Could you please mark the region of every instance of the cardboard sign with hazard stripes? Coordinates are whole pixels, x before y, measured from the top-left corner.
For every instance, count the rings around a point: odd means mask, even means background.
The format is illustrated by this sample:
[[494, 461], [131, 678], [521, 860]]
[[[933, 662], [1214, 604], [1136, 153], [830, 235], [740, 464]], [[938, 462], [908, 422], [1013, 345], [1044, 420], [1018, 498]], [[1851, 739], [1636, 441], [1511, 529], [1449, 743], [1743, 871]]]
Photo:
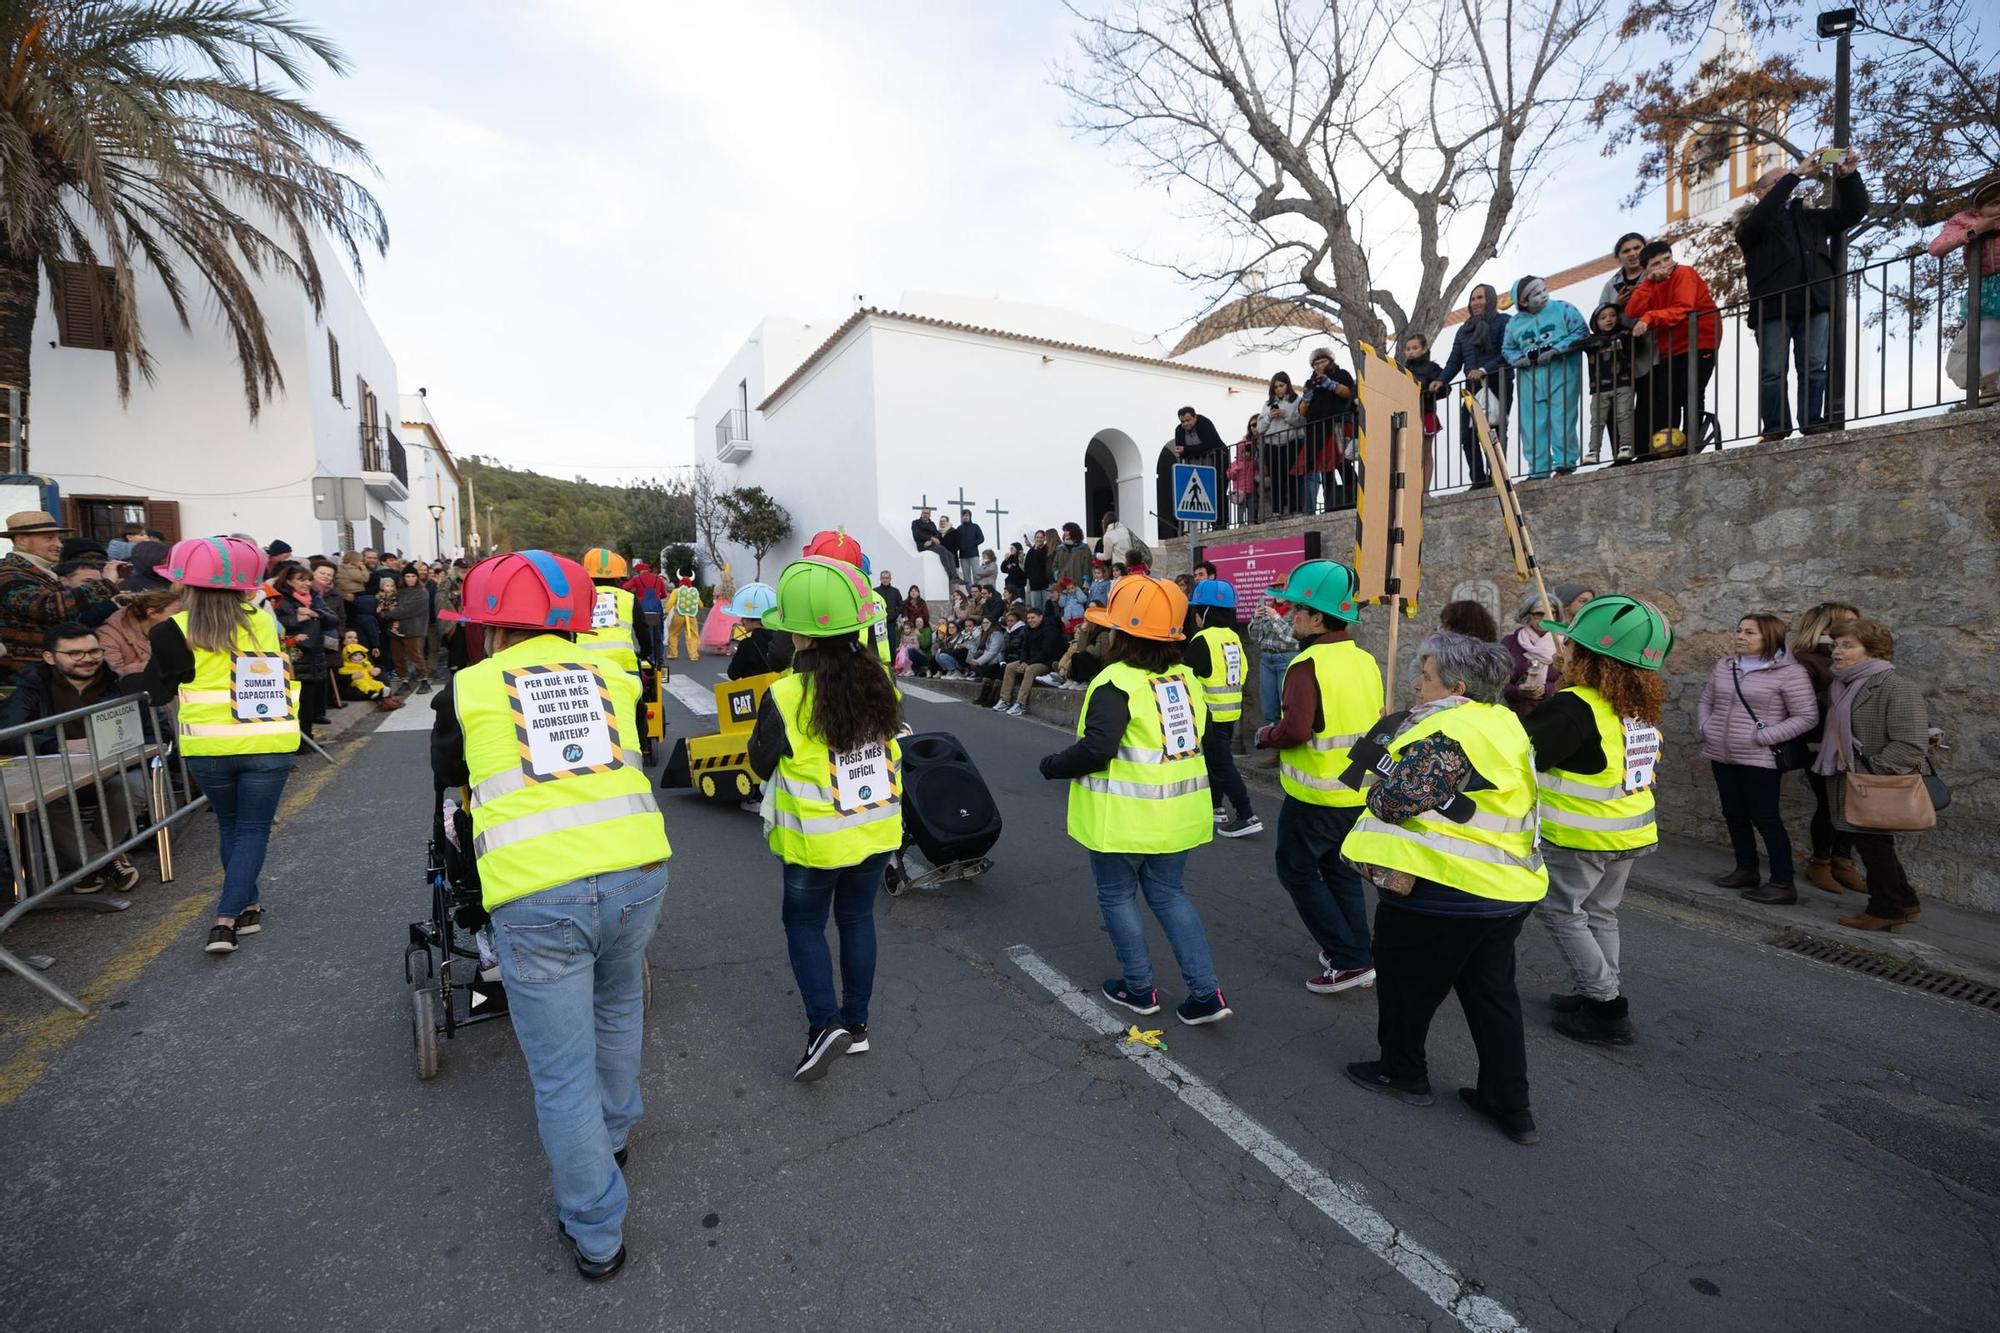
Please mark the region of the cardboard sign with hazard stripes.
[[899, 768], [888, 741], [874, 741], [847, 753], [829, 755], [830, 781], [836, 811], [841, 814], [852, 814], [889, 804], [900, 798], [900, 779]]
[[1420, 585], [1423, 524], [1421, 507], [1425, 484], [1422, 450], [1422, 398], [1414, 378], [1366, 344], [1361, 344], [1356, 365], [1360, 421], [1355, 553], [1356, 601], [1374, 604], [1400, 598], [1406, 615], [1414, 615]]
[[614, 708], [603, 678], [595, 666], [579, 663], [564, 663], [502, 672], [515, 722], [523, 773], [530, 782], [543, 782], [623, 767], [623, 748]]

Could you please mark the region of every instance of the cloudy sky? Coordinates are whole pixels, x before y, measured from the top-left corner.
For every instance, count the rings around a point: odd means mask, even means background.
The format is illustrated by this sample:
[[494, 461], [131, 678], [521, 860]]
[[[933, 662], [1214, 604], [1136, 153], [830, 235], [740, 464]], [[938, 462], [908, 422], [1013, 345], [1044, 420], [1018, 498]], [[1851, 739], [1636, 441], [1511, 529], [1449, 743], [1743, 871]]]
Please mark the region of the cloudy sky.
[[[391, 253], [367, 270], [367, 303], [397, 358], [402, 389], [425, 386], [452, 448], [550, 472], [613, 481], [655, 474], [690, 457], [689, 411], [724, 359], [767, 311], [815, 318], [920, 289], [1058, 305], [1147, 331], [1174, 330], [1200, 309], [1196, 294], [1131, 255], [1189, 259], [1209, 243], [1160, 193], [1135, 183], [1113, 150], [1071, 134], [1049, 70], [1069, 52], [1073, 20], [1055, 3], [981, 6], [876, 0], [761, 0], [755, 5], [632, 0], [318, 0], [302, 9], [345, 48], [356, 70], [312, 94], [371, 145], [392, 230]], [[1544, 191], [1521, 261], [1550, 270], [1594, 255], [1620, 228], [1613, 217], [1630, 169], [1583, 146]], [[1657, 196], [1638, 215], [1657, 221]]]

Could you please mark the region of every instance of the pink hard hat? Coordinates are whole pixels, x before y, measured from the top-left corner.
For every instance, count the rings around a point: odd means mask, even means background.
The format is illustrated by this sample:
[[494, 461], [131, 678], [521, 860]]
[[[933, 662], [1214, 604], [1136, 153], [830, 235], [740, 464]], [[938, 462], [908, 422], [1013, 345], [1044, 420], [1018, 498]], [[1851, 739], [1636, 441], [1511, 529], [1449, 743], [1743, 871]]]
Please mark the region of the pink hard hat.
[[155, 574], [176, 583], [191, 587], [251, 591], [260, 585], [266, 566], [266, 555], [253, 541], [243, 537], [186, 538], [173, 545], [166, 563], [155, 567]]
[[507, 553], [482, 562], [469, 572], [461, 595], [462, 609], [457, 618], [477, 624], [548, 630], [589, 631], [596, 591], [582, 566], [571, 559], [542, 550]]

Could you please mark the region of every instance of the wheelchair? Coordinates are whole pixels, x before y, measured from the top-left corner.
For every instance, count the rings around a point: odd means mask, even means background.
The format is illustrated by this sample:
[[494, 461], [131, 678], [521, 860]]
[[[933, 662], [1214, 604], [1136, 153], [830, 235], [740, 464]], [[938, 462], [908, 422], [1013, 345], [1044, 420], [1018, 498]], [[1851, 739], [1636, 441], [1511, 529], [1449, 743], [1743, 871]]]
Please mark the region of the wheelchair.
[[[460, 1029], [507, 1016], [506, 988], [498, 978], [483, 979], [474, 935], [485, 918], [473, 863], [445, 839], [441, 818], [434, 818], [425, 873], [430, 900], [430, 918], [409, 923], [404, 959], [405, 983], [410, 987], [412, 1036], [418, 1079], [427, 1081], [437, 1076], [441, 1040], [453, 1040]], [[471, 846], [472, 830], [469, 812], [457, 810], [459, 846]], [[651, 968], [643, 970], [642, 1010], [649, 1015], [653, 999]]]

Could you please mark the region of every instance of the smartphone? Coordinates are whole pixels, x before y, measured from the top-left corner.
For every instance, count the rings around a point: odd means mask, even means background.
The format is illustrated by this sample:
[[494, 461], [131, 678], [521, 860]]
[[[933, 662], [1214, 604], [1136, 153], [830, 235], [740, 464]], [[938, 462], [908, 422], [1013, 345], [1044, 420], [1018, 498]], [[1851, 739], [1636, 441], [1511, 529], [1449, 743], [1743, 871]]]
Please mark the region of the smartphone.
[[1844, 160], [1847, 152], [1844, 148], [1830, 147], [1820, 150], [1818, 155], [1820, 164], [1824, 167], [1829, 168], [1838, 167]]

